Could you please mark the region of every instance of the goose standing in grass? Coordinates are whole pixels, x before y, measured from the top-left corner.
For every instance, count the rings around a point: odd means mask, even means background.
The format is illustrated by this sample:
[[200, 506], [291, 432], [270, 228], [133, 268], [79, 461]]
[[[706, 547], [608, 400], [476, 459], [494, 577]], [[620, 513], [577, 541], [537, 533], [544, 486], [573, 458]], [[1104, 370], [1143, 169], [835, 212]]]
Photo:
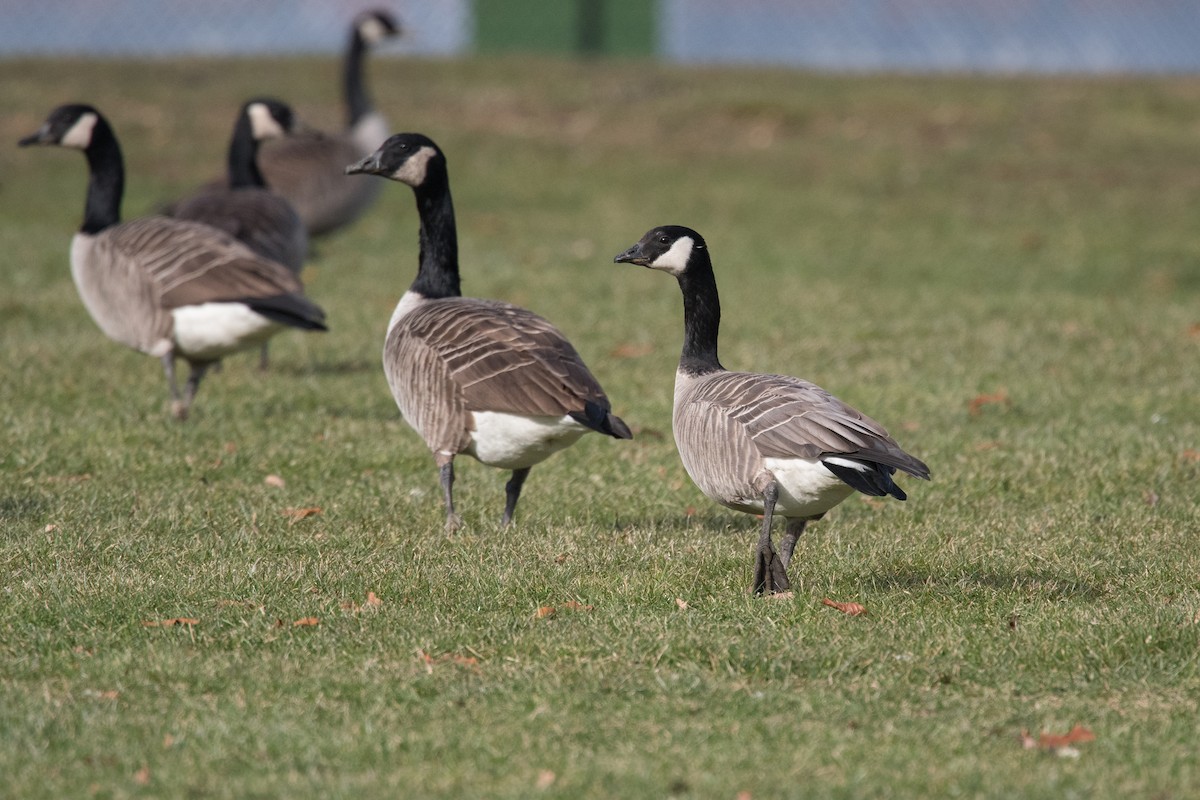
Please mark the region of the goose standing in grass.
[[368, 178], [347, 178], [344, 171], [347, 164], [368, 155], [387, 138], [389, 128], [383, 116], [373, 107], [364, 82], [363, 68], [366, 55], [372, 47], [400, 33], [400, 25], [388, 11], [374, 10], [358, 14], [352, 25], [343, 68], [344, 92], [348, 121], [347, 129], [336, 135], [308, 129], [264, 147], [258, 162], [268, 185], [295, 207], [311, 236], [323, 235], [356, 220], [377, 198], [381, 184]]
[[593, 430], [619, 439], [633, 438], [628, 426], [613, 413], [604, 391], [565, 336], [543, 317], [508, 303], [461, 297], [455, 220], [445, 157], [435, 143], [423, 135], [410, 133], [391, 136], [378, 151], [347, 168], [348, 172], [378, 175], [407, 184], [414, 190], [420, 221], [420, 252], [417, 276], [396, 307], [389, 323], [382, 363], [392, 392], [404, 418], [423, 438], [438, 464], [445, 503], [447, 531], [461, 525], [453, 505], [454, 456], [465, 453], [488, 465], [511, 471], [501, 525], [509, 524], [531, 467]]
[[[809, 521], [818, 519], [857, 490], [869, 496], [907, 499], [892, 477], [897, 469], [924, 480], [931, 476], [925, 464], [902, 450], [880, 425], [810, 382], [788, 376], [727, 371], [718, 360], [719, 298], [709, 250], [701, 235], [680, 225], [654, 228], [613, 260], [664, 271], [677, 277], [684, 301], [684, 341], [676, 377], [672, 426], [679, 454], [689, 476], [708, 497], [731, 509], [764, 516], [761, 534], [755, 549], [754, 593], [785, 593], [791, 586], [786, 572], [798, 538]], [[775, 513], [789, 520], [779, 553], [774, 550], [770, 531]]]
[[[285, 327], [325, 331], [324, 312], [305, 297], [297, 277], [281, 264], [261, 257], [225, 233], [205, 224], [156, 216], [120, 223], [120, 208], [124, 185], [124, 167], [120, 147], [110, 124], [94, 107], [78, 103], [56, 107], [36, 133], [19, 140], [20, 146], [49, 145], [83, 150], [90, 172], [83, 224], [71, 244], [71, 271], [82, 301], [101, 330], [113, 340], [163, 360], [175, 418], [185, 419], [205, 371], [227, 354], [257, 346]], [[182, 395], [176, 385], [174, 363], [177, 356], [188, 362], [190, 373]]]
[[[174, 204], [169, 216], [205, 223], [224, 231], [245, 244], [259, 255], [282, 264], [298, 276], [307, 256], [308, 240], [306, 229], [298, 214], [284, 198], [269, 189], [257, 164], [260, 142], [271, 139], [282, 138], [295, 131], [295, 118], [291, 108], [278, 100], [262, 98], [245, 102], [236, 120], [228, 153], [228, 184], [209, 186]], [[268, 367], [268, 344], [263, 342], [260, 353], [260, 369]]]

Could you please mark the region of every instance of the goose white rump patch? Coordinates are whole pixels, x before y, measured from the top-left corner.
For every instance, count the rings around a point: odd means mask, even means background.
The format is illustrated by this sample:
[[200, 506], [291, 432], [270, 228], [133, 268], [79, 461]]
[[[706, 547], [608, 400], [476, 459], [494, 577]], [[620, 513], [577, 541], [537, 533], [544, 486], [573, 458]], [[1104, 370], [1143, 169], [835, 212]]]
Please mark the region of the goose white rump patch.
[[570, 417], [532, 416], [490, 411], [471, 412], [475, 427], [471, 434], [471, 442], [466, 451], [484, 464], [503, 469], [518, 469], [535, 465], [554, 453], [575, 443], [589, 429]]
[[776, 506], [776, 513], [788, 517], [804, 518], [822, 514], [840, 503], [855, 492], [853, 488], [838, 478], [817, 459], [793, 458], [765, 458], [763, 462], [766, 469], [772, 472], [779, 486], [779, 496]]
[[200, 360], [217, 359], [234, 352], [259, 344], [267, 339], [280, 329], [281, 325], [255, 312], [242, 303], [230, 302], [212, 302], [195, 305], [185, 306], [173, 310], [174, 326], [173, 336], [178, 354]]

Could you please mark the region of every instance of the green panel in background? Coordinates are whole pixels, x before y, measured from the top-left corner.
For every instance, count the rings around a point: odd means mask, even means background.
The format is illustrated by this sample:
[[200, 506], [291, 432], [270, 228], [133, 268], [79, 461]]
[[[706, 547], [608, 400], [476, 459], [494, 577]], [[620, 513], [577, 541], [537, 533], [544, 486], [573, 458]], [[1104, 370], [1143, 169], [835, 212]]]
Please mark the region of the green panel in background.
[[474, 0], [475, 45], [480, 52], [525, 52], [594, 55], [650, 56], [655, 53], [657, 3], [646, 0]]

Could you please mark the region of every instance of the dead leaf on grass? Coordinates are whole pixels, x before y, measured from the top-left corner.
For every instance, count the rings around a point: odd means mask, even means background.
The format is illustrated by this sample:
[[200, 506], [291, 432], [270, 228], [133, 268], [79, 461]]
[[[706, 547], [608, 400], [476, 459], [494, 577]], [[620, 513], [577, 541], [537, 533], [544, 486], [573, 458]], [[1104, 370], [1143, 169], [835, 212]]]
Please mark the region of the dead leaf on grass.
[[269, 474], [264, 478], [264, 483], [275, 488], [284, 488], [286, 484], [285, 480], [280, 476], [275, 474]]
[[541, 606], [536, 610], [534, 617], [537, 619], [553, 618], [557, 612], [554, 606]]
[[422, 649], [417, 649], [417, 658], [425, 665], [427, 672], [431, 673], [434, 666], [440, 664], [454, 664], [458, 666], [474, 669], [477, 669], [479, 663], [478, 658], [455, 653], [443, 654], [439, 656], [432, 656]]
[[1096, 737], [1093, 732], [1081, 725], [1077, 724], [1067, 733], [1060, 735], [1043, 732], [1035, 739], [1026, 728], [1020, 732], [1019, 739], [1024, 749], [1038, 749], [1056, 754], [1065, 757], [1078, 758], [1080, 753], [1073, 745], [1094, 741]]
[[554, 783], [556, 779], [556, 775], [553, 771], [547, 770], [542, 770], [539, 774], [535, 783], [535, 787], [539, 790], [545, 790], [551, 787]]
[[1200, 451], [1189, 448], [1182, 451], [1181, 458], [1186, 462], [1193, 463], [1200, 462]]
[[299, 521], [315, 515], [320, 515], [323, 510], [319, 507], [307, 507], [303, 508], [285, 508], [280, 512], [289, 519], [289, 525], [292, 525]]
[[382, 600], [372, 591], [368, 591], [366, 600], [361, 605], [354, 601], [346, 601], [341, 604], [341, 609], [357, 613], [366, 608], [377, 609], [382, 606]]
[[58, 530], [58, 525], [54, 524], [47, 524], [42, 532], [46, 533], [50, 533]]
[[1200, 322], [1196, 322], [1188, 326], [1187, 330], [1187, 334], [1191, 337], [1196, 338], [1200, 338]]
[[968, 404], [968, 411], [971, 416], [979, 416], [985, 407], [990, 406], [999, 406], [1005, 409], [1011, 407], [1011, 401], [1006, 389], [1001, 389], [996, 392], [980, 394], [970, 400]]
[[313, 617], [306, 617], [295, 620], [292, 624], [293, 627], [301, 627], [316, 626], [320, 624], [319, 618]]
[[610, 356], [615, 358], [626, 359], [636, 358], [648, 355], [654, 352], [654, 346], [649, 343], [630, 343], [626, 342], [619, 345], [610, 351]]
[[838, 602], [825, 597], [822, 601], [822, 605], [830, 607], [849, 615], [854, 616], [860, 616], [866, 614], [866, 608], [860, 604], [853, 602]]
[[561, 604], [563, 608], [574, 611], [581, 611], [585, 612], [594, 610], [594, 606], [590, 604], [586, 605], [573, 600], [569, 600]]
[[680, 597], [675, 598], [675, 602], [679, 610], [686, 610], [689, 608], [689, 604]]
[[150, 769], [146, 766], [142, 766], [134, 775], [134, 781], [139, 785], [145, 786], [149, 784], [151, 776]]
[[190, 627], [199, 624], [199, 620], [195, 618], [170, 618], [172, 619], [143, 621], [142, 624], [145, 627], [167, 627], [186, 626]]

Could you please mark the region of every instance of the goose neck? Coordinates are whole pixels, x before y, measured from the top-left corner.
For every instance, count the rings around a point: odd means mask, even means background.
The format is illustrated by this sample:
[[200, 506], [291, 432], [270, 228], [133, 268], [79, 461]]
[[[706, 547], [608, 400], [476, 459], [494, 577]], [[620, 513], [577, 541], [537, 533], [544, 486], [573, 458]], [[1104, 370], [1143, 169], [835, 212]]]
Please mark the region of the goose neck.
[[120, 222], [120, 210], [124, 185], [124, 170], [121, 149], [114, 133], [105, 119], [101, 116], [94, 126], [90, 142], [84, 152], [89, 166], [89, 181], [86, 198], [84, 220], [80, 230], [84, 233], [95, 234]]
[[244, 114], [238, 118], [231, 141], [227, 161], [230, 188], [266, 187], [265, 180], [257, 165], [257, 156], [260, 142], [254, 137], [251, 122], [248, 115]]
[[432, 185], [428, 183], [416, 188], [415, 192], [420, 222], [420, 250], [418, 274], [411, 287], [412, 291], [430, 299], [461, 296], [458, 260], [456, 225], [452, 201], [448, 185], [445, 181], [435, 180]]
[[720, 305], [716, 282], [707, 251], [693, 254], [693, 262], [685, 272], [678, 276], [684, 304], [684, 340], [679, 365], [680, 371], [692, 375], [698, 375], [723, 370], [718, 358], [718, 338], [720, 319]]
[[352, 33], [346, 50], [343, 68], [343, 88], [348, 118], [347, 126], [352, 128], [364, 117], [373, 111], [373, 107], [364, 83], [364, 61], [369, 48], [359, 31], [355, 29]]

